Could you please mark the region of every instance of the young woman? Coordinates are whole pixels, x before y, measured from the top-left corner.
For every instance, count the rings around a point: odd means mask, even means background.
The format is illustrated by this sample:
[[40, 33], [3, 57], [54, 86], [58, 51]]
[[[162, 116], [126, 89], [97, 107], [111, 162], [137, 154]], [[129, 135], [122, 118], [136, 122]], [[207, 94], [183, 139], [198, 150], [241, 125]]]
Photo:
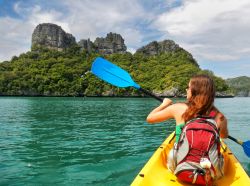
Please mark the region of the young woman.
[[217, 126], [220, 131], [220, 138], [227, 138], [228, 134], [227, 123], [227, 119], [214, 105], [215, 91], [215, 87], [213, 81], [209, 76], [205, 75], [197, 75], [192, 77], [190, 81], [186, 90], [187, 92], [187, 103], [178, 103], [172, 104], [172, 99], [165, 98], [163, 102], [158, 107], [151, 111], [147, 118], [147, 122], [152, 123], [156, 123], [164, 121], [172, 118], [176, 120], [176, 141], [178, 141], [181, 129], [187, 121], [196, 117], [199, 115], [208, 116], [212, 111], [216, 112], [215, 120], [217, 124]]
[[[213, 81], [209, 76], [205, 75], [197, 75], [192, 77], [190, 81], [186, 90], [187, 92], [187, 99], [186, 103], [178, 103], [172, 104], [172, 101], [166, 97], [164, 100], [158, 107], [151, 111], [147, 118], [147, 122], [151, 123], [155, 123], [164, 121], [173, 118], [176, 122], [176, 143], [179, 140], [182, 129], [186, 122], [198, 116], [209, 116], [212, 111], [214, 114], [218, 130], [219, 129], [221, 138], [227, 138], [228, 134], [227, 123], [227, 119], [214, 105], [215, 91], [215, 87]], [[173, 172], [175, 169], [174, 156], [173, 150], [171, 150], [168, 156], [168, 168]]]

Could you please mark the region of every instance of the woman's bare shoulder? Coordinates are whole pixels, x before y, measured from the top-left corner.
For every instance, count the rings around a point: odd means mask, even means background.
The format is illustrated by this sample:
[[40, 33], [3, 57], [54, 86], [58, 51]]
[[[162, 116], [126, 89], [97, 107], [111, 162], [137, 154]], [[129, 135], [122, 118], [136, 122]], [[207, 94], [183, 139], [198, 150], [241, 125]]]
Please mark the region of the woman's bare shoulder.
[[175, 103], [174, 105], [179, 108], [185, 108], [186, 109], [188, 107], [186, 103], [182, 102], [178, 102], [180, 103]]
[[172, 105], [173, 107], [173, 109], [174, 111], [179, 113], [180, 112], [184, 113], [188, 107], [186, 103], [185, 103], [179, 102], [181, 103], [176, 103]]
[[183, 113], [185, 113], [185, 112], [188, 107], [186, 103], [176, 103], [172, 105], [174, 106], [174, 107], [172, 111], [174, 117], [176, 121], [176, 123], [183, 123], [184, 121], [182, 117]]

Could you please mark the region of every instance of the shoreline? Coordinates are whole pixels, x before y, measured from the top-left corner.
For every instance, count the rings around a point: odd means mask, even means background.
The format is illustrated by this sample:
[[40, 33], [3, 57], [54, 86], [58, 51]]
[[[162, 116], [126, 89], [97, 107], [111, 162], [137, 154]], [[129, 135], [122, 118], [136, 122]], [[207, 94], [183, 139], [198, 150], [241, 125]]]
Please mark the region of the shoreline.
[[[57, 98], [63, 97], [61, 98], [66, 97], [64, 98], [69, 97], [69, 98], [73, 97], [72, 98], [76, 97], [83, 98], [152, 98], [149, 96], [84, 96], [86, 95], [78, 96], [55, 96], [39, 95], [0, 95], [0, 97], [59, 97]], [[184, 96], [158, 96], [161, 98], [187, 98]], [[229, 98], [240, 97], [238, 96], [227, 95], [225, 96], [215, 96], [215, 98]]]

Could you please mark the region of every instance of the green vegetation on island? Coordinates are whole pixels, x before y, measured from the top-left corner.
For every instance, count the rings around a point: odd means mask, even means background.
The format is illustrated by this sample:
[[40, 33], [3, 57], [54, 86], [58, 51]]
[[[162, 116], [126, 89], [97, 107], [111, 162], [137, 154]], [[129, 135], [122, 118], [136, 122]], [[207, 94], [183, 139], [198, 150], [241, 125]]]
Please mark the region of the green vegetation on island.
[[181, 48], [173, 52], [165, 52], [160, 54], [147, 56], [141, 53], [132, 54], [128, 52], [121, 54], [117, 54], [101, 55], [95, 52], [90, 53], [83, 49], [77, 45], [74, 45], [62, 51], [55, 50], [44, 47], [39, 47], [33, 46], [31, 51], [22, 54], [18, 57], [14, 56], [11, 60], [0, 63], [0, 95], [21, 96], [139, 96], [141, 93], [134, 89], [121, 89], [108, 84], [100, 80], [90, 73], [91, 64], [97, 56], [101, 56], [128, 71], [136, 82], [146, 89], [163, 96], [184, 96], [186, 87], [191, 76], [201, 73], [205, 73], [210, 75], [215, 79], [217, 91], [224, 95], [230, 93], [231, 90], [222, 78], [216, 76], [210, 71], [200, 69], [197, 63], [188, 52]]
[[250, 77], [244, 76], [242, 76], [240, 77], [227, 79], [226, 82], [233, 90], [233, 91], [236, 96], [249, 97], [250, 95]]

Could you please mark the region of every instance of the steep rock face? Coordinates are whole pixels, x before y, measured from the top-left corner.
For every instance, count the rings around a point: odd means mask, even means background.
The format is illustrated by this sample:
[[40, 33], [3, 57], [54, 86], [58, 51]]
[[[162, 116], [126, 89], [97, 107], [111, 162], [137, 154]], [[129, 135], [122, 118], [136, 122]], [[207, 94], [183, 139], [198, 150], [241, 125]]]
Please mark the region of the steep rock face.
[[185, 54], [188, 61], [192, 63], [197, 66], [199, 66], [198, 64], [191, 54], [187, 51], [182, 48], [177, 44], [174, 41], [170, 40], [166, 40], [159, 42], [155, 41], [151, 42], [145, 46], [142, 47], [137, 50], [136, 53], [141, 53], [147, 56], [151, 56], [158, 55], [165, 53], [172, 52], [174, 53], [181, 52]]
[[126, 49], [127, 49], [126, 45], [124, 44], [124, 40], [120, 34], [118, 34], [110, 32], [111, 33], [107, 34], [106, 38], [99, 38], [99, 37], [94, 41], [94, 45], [95, 45], [97, 49], [100, 54], [104, 54], [121, 53], [126, 53]]
[[[44, 24], [39, 24], [35, 29], [32, 35], [32, 44], [31, 48], [34, 49], [34, 46], [41, 46], [46, 47], [51, 49], [55, 49], [60, 51], [71, 46], [71, 45], [76, 44], [76, 42], [75, 37], [71, 34], [67, 33], [59, 26], [55, 24], [49, 23], [42, 23]], [[124, 40], [120, 34], [109, 32], [105, 38], [96, 38], [94, 42], [90, 41], [90, 39], [84, 39], [80, 40], [77, 44], [83, 49], [81, 50], [85, 50], [90, 53], [92, 52], [96, 52], [105, 55], [105, 54], [122, 53], [126, 53], [126, 49], [127, 49], [126, 45], [124, 44]]]
[[59, 51], [69, 47], [70, 46], [76, 43], [75, 38], [73, 35], [67, 33], [59, 26], [55, 24], [47, 23], [42, 23], [44, 24], [39, 24], [35, 29], [32, 35], [32, 47], [35, 46], [44, 46], [48, 48], [59, 50]]
[[79, 41], [78, 44], [81, 48], [83, 50], [85, 50], [89, 53], [93, 52], [97, 52], [97, 48], [92, 41], [89, 40], [91, 39], [84, 40], [86, 39], [83, 39]]
[[160, 54], [166, 52], [174, 52], [180, 49], [181, 49], [174, 41], [170, 40], [163, 40], [165, 41], [158, 42], [154, 41], [145, 46], [142, 47], [137, 50], [136, 53], [142, 53], [146, 55], [155, 55]]

